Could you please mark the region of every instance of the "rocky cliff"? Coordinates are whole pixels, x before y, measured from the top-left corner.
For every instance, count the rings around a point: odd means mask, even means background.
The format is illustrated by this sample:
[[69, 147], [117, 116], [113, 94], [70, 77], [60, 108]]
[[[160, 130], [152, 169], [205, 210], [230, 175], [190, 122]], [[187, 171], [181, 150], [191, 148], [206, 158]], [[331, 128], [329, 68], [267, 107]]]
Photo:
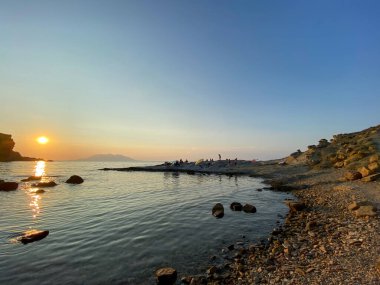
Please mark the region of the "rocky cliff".
[[17, 161], [29, 161], [36, 160], [38, 159], [27, 157], [22, 157], [20, 153], [13, 151], [15, 144], [14, 140], [13, 140], [11, 135], [0, 133], [0, 162]]
[[339, 168], [356, 169], [360, 167], [367, 166], [373, 158], [380, 154], [380, 125], [358, 132], [334, 135], [331, 140], [321, 139], [317, 145], [312, 145], [308, 146], [308, 150], [304, 152], [298, 151], [290, 155], [286, 160], [286, 164], [303, 164], [305, 163], [315, 168], [327, 168], [332, 167]]

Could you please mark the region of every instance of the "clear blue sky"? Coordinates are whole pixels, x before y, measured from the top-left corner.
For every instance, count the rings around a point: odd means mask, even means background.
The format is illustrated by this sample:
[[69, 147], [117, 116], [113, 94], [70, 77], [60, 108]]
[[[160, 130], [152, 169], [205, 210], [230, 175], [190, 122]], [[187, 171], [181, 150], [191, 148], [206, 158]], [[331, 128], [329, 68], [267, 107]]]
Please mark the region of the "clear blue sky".
[[[203, 1], [4, 1], [0, 1], [0, 132], [12, 133], [16, 141], [16, 149], [26, 155], [46, 155], [53, 159], [73, 158], [98, 153], [122, 153], [139, 159], [160, 159], [216, 157], [218, 153], [230, 158], [263, 159], [279, 157], [338, 133], [357, 131], [379, 123], [380, 87], [380, 1]], [[43, 149], [37, 149], [32, 138], [41, 134], [51, 137], [51, 144]]]

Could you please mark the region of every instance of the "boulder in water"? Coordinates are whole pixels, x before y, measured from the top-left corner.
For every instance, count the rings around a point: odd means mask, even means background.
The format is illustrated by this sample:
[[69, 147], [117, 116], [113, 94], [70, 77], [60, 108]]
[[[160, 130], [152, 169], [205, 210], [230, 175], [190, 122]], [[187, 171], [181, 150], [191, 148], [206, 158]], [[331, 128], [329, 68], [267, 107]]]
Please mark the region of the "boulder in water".
[[17, 189], [18, 187], [18, 183], [14, 182], [0, 182], [0, 191], [12, 191]]
[[216, 217], [217, 218], [222, 218], [224, 215], [224, 208], [222, 204], [221, 203], [217, 203], [217, 205], [216, 203], [212, 209], [212, 215]]
[[66, 182], [66, 183], [73, 184], [80, 184], [84, 182], [83, 178], [81, 178], [81, 177], [77, 175], [74, 175], [70, 177]]
[[166, 268], [162, 268], [158, 269], [155, 273], [157, 280], [157, 284], [160, 285], [171, 285], [175, 284], [177, 277], [177, 271], [173, 268], [168, 267]]
[[245, 204], [243, 207], [243, 211], [247, 213], [255, 213], [256, 211], [256, 207], [250, 204]]
[[40, 240], [46, 237], [49, 233], [49, 231], [33, 230], [28, 230], [30, 231], [26, 231], [20, 238], [20, 241], [24, 244], [25, 244]]
[[241, 203], [237, 202], [233, 202], [232, 204], [231, 202], [230, 208], [231, 210], [236, 211], [242, 211], [243, 207]]

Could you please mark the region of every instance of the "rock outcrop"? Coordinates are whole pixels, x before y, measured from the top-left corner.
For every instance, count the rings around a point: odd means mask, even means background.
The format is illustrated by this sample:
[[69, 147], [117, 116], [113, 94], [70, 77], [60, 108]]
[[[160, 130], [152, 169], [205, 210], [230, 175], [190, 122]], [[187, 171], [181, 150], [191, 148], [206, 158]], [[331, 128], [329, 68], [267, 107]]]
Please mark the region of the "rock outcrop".
[[27, 157], [23, 157], [20, 153], [13, 151], [15, 144], [14, 140], [13, 140], [11, 135], [7, 134], [0, 133], [0, 162], [19, 161], [32, 161], [37, 160], [39, 159]]
[[370, 175], [379, 168], [377, 164], [371, 164], [379, 160], [380, 130], [380, 125], [358, 132], [334, 135], [330, 141], [323, 139], [320, 140], [318, 145], [310, 145], [305, 152], [298, 151], [293, 153], [285, 159], [286, 164], [306, 164], [314, 168], [327, 168], [331, 167], [340, 168], [345, 168], [355, 170], [365, 167], [366, 169], [361, 170], [366, 171], [363, 176], [367, 176]]

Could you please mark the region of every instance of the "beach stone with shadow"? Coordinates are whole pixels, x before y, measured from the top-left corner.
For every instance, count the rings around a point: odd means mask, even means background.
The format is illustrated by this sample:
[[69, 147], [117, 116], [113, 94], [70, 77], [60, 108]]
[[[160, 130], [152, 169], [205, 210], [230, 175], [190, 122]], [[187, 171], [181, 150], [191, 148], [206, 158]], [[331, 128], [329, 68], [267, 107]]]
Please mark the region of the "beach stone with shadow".
[[18, 183], [14, 182], [0, 182], [0, 191], [12, 191], [17, 189], [18, 187]]
[[241, 203], [237, 202], [232, 202], [230, 206], [230, 209], [234, 211], [242, 211], [243, 207]]
[[378, 180], [380, 177], [380, 173], [375, 173], [377, 174], [373, 174], [368, 176], [361, 179], [361, 181], [366, 182], [370, 182]]
[[303, 202], [291, 201], [285, 201], [285, 202], [289, 208], [291, 212], [295, 212], [302, 211], [306, 207], [304, 203]]
[[173, 268], [168, 267], [166, 268], [162, 268], [158, 269], [155, 273], [157, 280], [157, 284], [160, 285], [170, 285], [175, 284], [177, 277], [177, 271]]
[[245, 204], [243, 207], [243, 211], [247, 213], [255, 213], [257, 211], [255, 206], [254, 206], [250, 204]]
[[217, 218], [222, 218], [224, 215], [224, 208], [222, 204], [221, 203], [217, 203], [217, 205], [216, 203], [212, 209], [212, 215], [216, 217]]
[[66, 183], [73, 184], [80, 184], [84, 182], [83, 178], [77, 175], [74, 175], [70, 177], [66, 182]]

